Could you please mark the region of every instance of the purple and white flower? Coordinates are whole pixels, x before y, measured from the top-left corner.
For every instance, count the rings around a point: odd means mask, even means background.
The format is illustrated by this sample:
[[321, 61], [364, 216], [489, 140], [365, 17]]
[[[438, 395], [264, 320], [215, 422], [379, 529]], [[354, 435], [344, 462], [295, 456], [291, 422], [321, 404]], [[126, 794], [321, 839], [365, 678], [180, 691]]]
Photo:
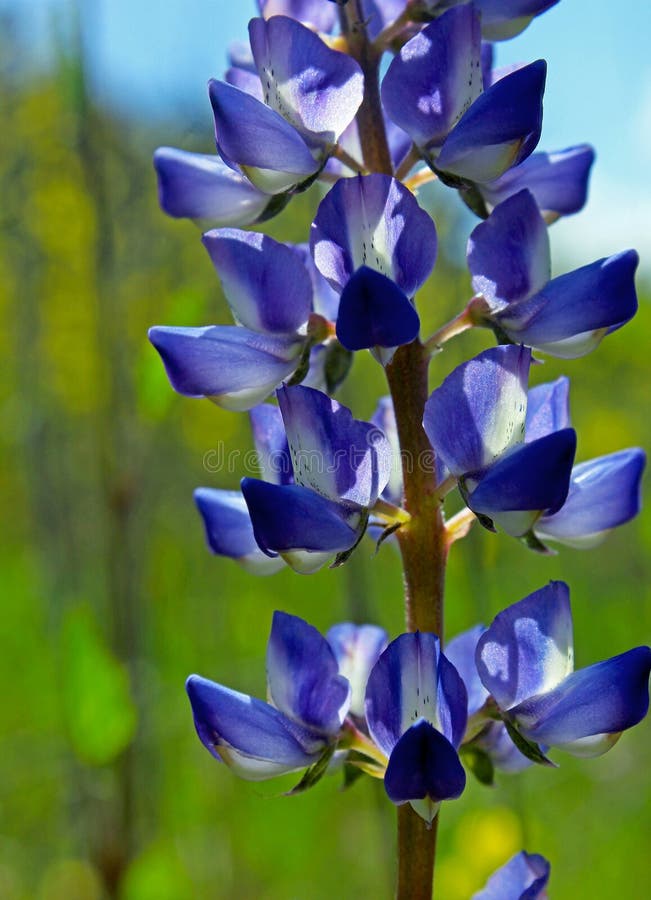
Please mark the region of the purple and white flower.
[[625, 730], [634, 726], [646, 715], [649, 703], [648, 679], [651, 668], [651, 647], [641, 646], [586, 668], [574, 671], [573, 631], [568, 586], [562, 582], [551, 583], [502, 611], [479, 639], [476, 654], [477, 667], [482, 683], [492, 696], [505, 719], [528, 741], [557, 748], [581, 757], [599, 756], [610, 749]]
[[469, 238], [467, 255], [474, 291], [483, 298], [481, 304], [473, 303], [475, 322], [494, 328], [497, 334], [515, 343], [522, 343], [554, 356], [570, 359], [585, 355], [597, 346], [604, 336], [629, 321], [638, 309], [634, 278], [638, 260], [637, 253], [631, 249], [552, 279], [549, 241], [546, 226], [533, 196], [529, 191], [523, 190], [501, 203], [486, 220], [476, 227]]
[[457, 751], [465, 732], [467, 717], [467, 695], [462, 679], [441, 650], [438, 638], [434, 634], [418, 632], [401, 635], [389, 644], [371, 671], [366, 690], [366, 717], [371, 737], [389, 760], [383, 783], [389, 797], [397, 806], [409, 802], [418, 814], [429, 823], [436, 815], [442, 800], [457, 798], [464, 791], [466, 778]]

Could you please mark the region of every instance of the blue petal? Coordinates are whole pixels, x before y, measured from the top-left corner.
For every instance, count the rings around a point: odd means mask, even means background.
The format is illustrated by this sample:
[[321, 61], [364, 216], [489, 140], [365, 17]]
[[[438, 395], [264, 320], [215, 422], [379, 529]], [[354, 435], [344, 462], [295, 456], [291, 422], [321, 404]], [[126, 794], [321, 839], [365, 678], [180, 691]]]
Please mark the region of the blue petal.
[[[367, 33], [373, 41], [385, 27], [390, 24], [404, 11], [405, 5], [405, 0], [363, 0], [363, 8], [367, 24]], [[338, 0], [331, 0], [331, 2], [338, 2]]]
[[543, 59], [512, 72], [494, 84], [475, 101], [446, 139], [435, 161], [436, 169], [472, 182], [485, 182], [493, 180], [503, 174], [508, 168], [521, 162], [534, 150], [539, 140], [542, 124], [542, 101], [547, 67]]
[[350, 410], [318, 391], [299, 385], [279, 388], [277, 395], [288, 439], [296, 482], [334, 501], [345, 501], [360, 507], [372, 507], [388, 480], [391, 464], [391, 449], [384, 435], [372, 424], [354, 419]]
[[374, 625], [357, 625], [347, 622], [335, 625], [326, 633], [326, 639], [330, 645], [337, 661], [340, 674], [347, 679], [351, 687], [350, 712], [361, 719], [364, 715], [364, 702], [367, 683], [370, 672], [388, 643], [388, 637], [384, 629]]
[[388, 757], [400, 738], [410, 726], [421, 719], [428, 721], [457, 747], [464, 735], [467, 719], [467, 694], [461, 678], [452, 665], [441, 653], [438, 639], [434, 634], [417, 632], [403, 634], [390, 643], [377, 662], [369, 677], [366, 694], [366, 715], [370, 733], [378, 746]]
[[417, 337], [420, 327], [420, 320], [413, 305], [402, 291], [389, 278], [366, 266], [362, 266], [348, 281], [341, 295], [336, 329], [337, 337], [342, 345], [352, 351], [377, 347], [390, 348], [409, 343]]
[[329, 33], [337, 22], [337, 10], [334, 4], [329, 5], [320, 0], [257, 0], [260, 13], [267, 19], [279, 15], [288, 16], [306, 25], [310, 25], [319, 31]]
[[398, 505], [402, 504], [403, 483], [402, 463], [396, 418], [392, 400], [390, 396], [384, 396], [378, 401], [378, 405], [370, 422], [382, 431], [389, 442], [391, 453], [391, 470], [388, 483], [382, 493], [382, 497], [393, 504]]
[[457, 670], [465, 685], [468, 697], [468, 715], [471, 716], [479, 710], [484, 704], [489, 695], [489, 691], [485, 688], [480, 679], [475, 660], [475, 654], [478, 641], [487, 628], [482, 625], [478, 625], [458, 635], [446, 644], [445, 655]]
[[311, 279], [313, 295], [312, 304], [314, 312], [323, 316], [330, 321], [336, 321], [339, 304], [339, 293], [334, 290], [315, 266], [308, 243], [303, 244], [293, 245], [293, 249], [300, 257]]
[[496, 41], [509, 39], [518, 35], [527, 27], [533, 18], [554, 6], [559, 0], [474, 0], [475, 4], [481, 13], [482, 35], [487, 40]]
[[427, 799], [436, 804], [447, 799], [454, 799], [460, 796], [465, 788], [466, 780], [465, 772], [453, 745], [427, 721], [421, 719], [407, 730], [398, 741], [391, 754], [384, 779], [385, 788], [390, 800], [399, 805], [409, 801]]
[[422, 210], [411, 192], [395, 179], [378, 173], [341, 179], [320, 203], [311, 231], [310, 244], [316, 267], [339, 294], [358, 268], [368, 266], [390, 278], [407, 297], [412, 298], [431, 272], [436, 256], [437, 241], [434, 223], [428, 214]]
[[303, 346], [302, 340], [259, 334], [237, 326], [210, 326], [194, 328], [160, 327], [150, 328], [149, 339], [162, 357], [169, 379], [176, 391], [189, 397], [207, 397], [225, 408], [239, 411], [248, 409], [264, 400], [286, 378], [296, 369]]
[[498, 311], [511, 302], [527, 298], [543, 288], [549, 280], [551, 273], [550, 249], [547, 229], [532, 195], [524, 189], [498, 206], [485, 221], [479, 224], [470, 235], [467, 252], [468, 266], [472, 276], [473, 290], [484, 297], [492, 311]]
[[339, 674], [337, 660], [327, 640], [313, 627], [300, 618], [277, 611], [274, 615], [267, 651], [266, 663], [269, 694], [273, 704], [290, 718], [313, 731], [333, 736], [339, 731], [349, 707], [351, 690], [347, 679]]
[[230, 228], [212, 230], [203, 235], [202, 240], [219, 275], [226, 298], [236, 321], [250, 330], [271, 334], [292, 334], [306, 325], [312, 306], [312, 283], [308, 272], [295, 250], [265, 235]]
[[[649, 702], [648, 680], [651, 669], [651, 649], [643, 646], [572, 673], [552, 690], [525, 700], [509, 711], [524, 736], [536, 742], [559, 747], [572, 752], [571, 743], [578, 742], [578, 755], [585, 755], [580, 743], [583, 739], [599, 735], [616, 735], [640, 722], [647, 713]], [[612, 742], [604, 742], [596, 751], [608, 749]]]
[[272, 555], [300, 550], [316, 553], [328, 553], [332, 555], [350, 549], [358, 538], [359, 512], [336, 503], [300, 485], [273, 485], [256, 479], [244, 478], [241, 486], [250, 514], [257, 543], [264, 552]]
[[507, 710], [533, 695], [546, 693], [559, 685], [573, 669], [572, 621], [568, 586], [563, 582], [550, 582], [550, 584], [512, 605], [497, 615], [492, 624], [479, 639], [476, 652], [476, 664], [482, 682], [502, 710]]
[[257, 453], [259, 470], [264, 481], [277, 484], [288, 484], [293, 482], [293, 473], [286, 435], [280, 411], [277, 407], [270, 404], [262, 404], [253, 408], [248, 412], [252, 428], [254, 444]]
[[525, 442], [530, 442], [556, 431], [567, 428], [570, 424], [569, 405], [569, 381], [565, 376], [561, 376], [556, 381], [539, 385], [529, 390], [528, 395], [525, 437]]
[[585, 354], [595, 347], [607, 331], [623, 324], [633, 317], [637, 309], [637, 299], [634, 282], [634, 276], [638, 261], [637, 252], [630, 250], [596, 262], [554, 279], [534, 296], [509, 305], [493, 316], [496, 322], [512, 340], [521, 342], [562, 358], [574, 358]]
[[186, 688], [191, 702], [196, 730], [202, 742], [213, 755], [233, 768], [240, 777], [251, 780], [260, 780], [308, 766], [318, 758], [325, 746], [323, 739], [298, 725], [267, 703], [235, 691], [196, 675], [192, 675], [187, 679]]
[[363, 97], [363, 74], [357, 62], [348, 55], [331, 49], [311, 30], [288, 16], [275, 16], [267, 20], [260, 18], [250, 20], [249, 31], [252, 52], [262, 84], [265, 103], [282, 116], [297, 129], [311, 146], [329, 146], [335, 144], [340, 135], [355, 116]]
[[319, 170], [321, 163], [315, 160], [303, 138], [282, 116], [245, 92], [223, 82], [211, 80], [209, 84], [209, 93], [214, 115], [217, 146], [220, 153], [226, 160], [238, 165], [255, 185], [267, 193], [281, 193], [308, 179]]
[[484, 889], [474, 894], [471, 900], [542, 900], [546, 896], [545, 889], [549, 879], [550, 869], [550, 864], [545, 858], [537, 854], [531, 854], [521, 851], [493, 874], [489, 879]]
[[563, 504], [568, 494], [572, 465], [576, 448], [576, 434], [573, 429], [563, 429], [532, 442], [519, 446], [499, 460], [477, 479], [470, 476], [460, 485], [467, 505], [476, 513], [493, 519], [509, 534], [516, 537], [525, 535], [545, 510], [557, 511]]
[[482, 74], [480, 64], [480, 48], [481, 42], [479, 16], [471, 3], [449, 10], [429, 24], [406, 43], [392, 61], [382, 83], [382, 102], [388, 116], [407, 133], [418, 147], [430, 145], [440, 146], [450, 131], [482, 91]]
[[194, 493], [194, 498], [204, 523], [207, 542], [213, 553], [236, 560], [249, 572], [261, 575], [272, 574], [284, 567], [284, 563], [280, 558], [271, 559], [260, 550], [255, 540], [249, 514], [243, 496], [239, 492], [205, 488], [199, 488]]
[[260, 79], [256, 71], [252, 71], [238, 66], [231, 66], [225, 73], [224, 80], [229, 84], [250, 95], [260, 102], [264, 102], [262, 86]]
[[514, 194], [525, 188], [531, 192], [545, 220], [549, 223], [564, 215], [575, 213], [582, 209], [586, 202], [590, 172], [595, 156], [593, 148], [586, 144], [551, 153], [536, 152], [517, 166], [510, 169], [495, 181], [477, 187], [489, 208], [493, 208]]
[[535, 534], [541, 538], [553, 540], [579, 547], [592, 547], [603, 538], [608, 530], [625, 523], [637, 515], [641, 507], [640, 486], [646, 459], [644, 452], [638, 448], [632, 448], [581, 463], [573, 468], [568, 496], [560, 510], [553, 515], [542, 517], [535, 527]]
[[249, 42], [240, 40], [236, 40], [229, 43], [227, 49], [227, 56], [230, 66], [239, 68], [257, 75]]
[[524, 435], [527, 395], [527, 384], [531, 355], [529, 350], [523, 347], [505, 345], [492, 348], [456, 368], [431, 395], [425, 406], [423, 425], [435, 453], [455, 476], [485, 468], [507, 450], [522, 441]]
[[272, 198], [260, 191], [238, 173], [229, 167], [218, 157], [184, 151], [161, 146], [154, 154], [154, 164], [158, 179], [159, 202], [163, 210], [170, 216], [212, 221], [219, 225], [251, 225], [262, 217]]

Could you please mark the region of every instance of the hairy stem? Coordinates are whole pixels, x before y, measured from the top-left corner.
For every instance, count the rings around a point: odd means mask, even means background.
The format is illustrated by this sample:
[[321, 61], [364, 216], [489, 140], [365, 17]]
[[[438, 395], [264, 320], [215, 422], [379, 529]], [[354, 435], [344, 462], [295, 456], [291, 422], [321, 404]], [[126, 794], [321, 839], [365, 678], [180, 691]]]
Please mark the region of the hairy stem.
[[[409, 631], [422, 630], [442, 635], [444, 578], [447, 549], [446, 534], [433, 464], [433, 454], [422, 426], [423, 412], [428, 393], [428, 352], [417, 340], [398, 349], [386, 371], [394, 405], [403, 463], [404, 505], [411, 518], [397, 533], [403, 563], [406, 625]], [[393, 171], [384, 125], [379, 90], [379, 52], [369, 43], [359, 0], [351, 0], [341, 11], [342, 30], [346, 37], [350, 54], [360, 63], [365, 79], [364, 100], [357, 117], [365, 167], [370, 171], [392, 175]], [[400, 900], [430, 900], [432, 893], [437, 818], [430, 829], [408, 804], [398, 809], [398, 876], [396, 896]]]

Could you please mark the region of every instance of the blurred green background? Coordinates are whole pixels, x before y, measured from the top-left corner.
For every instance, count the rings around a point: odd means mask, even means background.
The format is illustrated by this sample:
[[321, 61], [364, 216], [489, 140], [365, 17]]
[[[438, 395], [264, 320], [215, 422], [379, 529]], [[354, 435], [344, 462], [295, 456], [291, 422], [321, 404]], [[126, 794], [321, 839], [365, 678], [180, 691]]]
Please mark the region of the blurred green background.
[[[222, 441], [227, 449], [250, 448], [247, 418], [174, 395], [145, 333], [150, 324], [196, 325], [229, 320], [217, 280], [194, 225], [169, 221], [158, 210], [150, 153], [160, 142], [205, 150], [210, 130], [123, 117], [91, 98], [84, 45], [73, 36], [59, 42], [46, 70], [32, 68], [29, 50], [5, 17], [1, 50], [0, 209], [0, 349], [4, 373], [0, 389], [0, 479], [3, 500], [0, 683], [4, 686], [0, 734], [0, 897], [4, 900], [123, 900], [388, 898], [392, 892], [395, 812], [378, 783], [365, 779], [343, 793], [336, 777], [324, 779], [312, 792], [293, 798], [280, 797], [286, 781], [250, 785], [237, 780], [206, 753], [194, 733], [182, 682], [193, 671], [263, 697], [264, 651], [273, 609], [282, 608], [324, 629], [343, 619], [379, 621], [395, 636], [401, 629], [401, 578], [397, 553], [386, 545], [376, 558], [368, 541], [347, 567], [305, 578], [287, 571], [259, 581], [208, 553], [190, 495], [195, 486], [235, 487], [245, 470], [210, 472], [203, 461]], [[596, 760], [560, 759], [560, 770], [533, 769], [518, 778], [500, 777], [494, 790], [472, 784], [460, 800], [443, 807], [437, 880], [440, 900], [466, 900], [490, 872], [523, 846], [552, 860], [551, 896], [563, 900], [647, 897], [651, 886], [647, 851], [651, 813], [647, 723], [626, 734], [611, 754]], [[447, 596], [447, 638], [555, 578], [572, 585], [578, 667], [620, 652], [651, 637], [650, 571], [651, 519], [647, 513], [592, 552], [564, 550], [555, 558], [539, 558], [508, 538], [477, 531], [452, 551]], [[571, 374], [573, 418], [579, 433], [579, 460], [651, 441], [648, 401], [649, 286], [641, 280], [639, 317], [586, 360], [568, 363], [549, 360], [532, 373], [535, 383]], [[453, 248], [465, 241], [468, 221], [426, 189], [419, 200], [436, 211], [441, 247], [435, 275], [418, 299], [427, 330], [446, 320], [469, 297], [469, 278], [454, 262]], [[360, 354], [340, 398], [368, 418], [384, 388], [382, 370]], [[282, 240], [302, 240], [319, 199], [316, 187], [293, 202], [267, 229]], [[490, 344], [487, 334], [460, 337], [432, 365], [433, 385], [460, 360]]]

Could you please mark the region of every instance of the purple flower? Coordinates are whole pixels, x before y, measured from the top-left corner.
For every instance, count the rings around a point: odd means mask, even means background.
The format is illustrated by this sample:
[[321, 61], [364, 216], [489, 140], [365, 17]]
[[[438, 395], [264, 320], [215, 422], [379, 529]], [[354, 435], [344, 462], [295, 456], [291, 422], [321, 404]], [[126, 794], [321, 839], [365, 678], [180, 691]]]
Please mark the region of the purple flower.
[[561, 358], [575, 358], [586, 354], [596, 347], [605, 335], [626, 323], [637, 311], [634, 276], [639, 257], [635, 251], [626, 251], [550, 280], [550, 251], [546, 225], [531, 194], [524, 190], [501, 203], [486, 220], [476, 227], [469, 238], [467, 256], [474, 290], [483, 297], [484, 305], [477, 307], [476, 318], [478, 323], [495, 329], [496, 333], [516, 343], [522, 343]]
[[350, 713], [360, 719], [364, 717], [365, 692], [370, 672], [388, 643], [387, 633], [380, 627], [373, 625], [357, 625], [348, 622], [335, 625], [326, 633], [326, 639], [330, 645], [337, 660], [340, 674], [346, 678], [351, 686]]
[[311, 279], [303, 260], [293, 247], [282, 244], [263, 234], [227, 228], [212, 230], [203, 235], [202, 240], [219, 276], [225, 296], [237, 323], [260, 333], [295, 335], [305, 327], [312, 309], [313, 290]]
[[441, 651], [438, 638], [434, 634], [416, 632], [401, 635], [390, 644], [380, 657], [370, 674], [366, 692], [366, 716], [370, 734], [377, 745], [389, 759], [384, 781], [388, 797], [398, 805], [408, 802], [428, 823], [434, 819], [441, 801], [459, 797], [465, 786], [465, 774], [457, 753], [466, 726], [467, 714], [467, 696], [463, 682], [456, 670]]
[[646, 460], [644, 452], [638, 448], [630, 448], [578, 464], [572, 470], [569, 491], [566, 501], [556, 513], [543, 516], [534, 527], [534, 533], [542, 542], [551, 541], [577, 548], [591, 548], [599, 544], [612, 529], [629, 521], [639, 513], [641, 507], [640, 486]]
[[503, 201], [525, 189], [531, 193], [545, 221], [550, 225], [561, 216], [576, 213], [582, 209], [587, 199], [588, 181], [595, 154], [593, 148], [586, 144], [551, 153], [536, 152], [518, 165], [511, 168], [496, 180], [483, 184], [479, 184], [470, 189], [470, 195], [462, 189], [460, 193], [463, 199], [484, 218]]
[[526, 443], [525, 436], [527, 401], [527, 383], [531, 354], [527, 347], [503, 345], [486, 351], [455, 369], [431, 395], [425, 407], [423, 425], [437, 458], [457, 480], [464, 500], [486, 527], [493, 528], [495, 522], [514, 537], [525, 536], [544, 512], [557, 511], [566, 499], [577, 437], [572, 429], [564, 428]]
[[468, 697], [468, 712], [469, 720], [467, 732], [464, 741], [465, 759], [472, 761], [473, 756], [479, 754], [483, 760], [487, 759], [490, 773], [484, 781], [492, 782], [492, 769], [514, 774], [533, 764], [518, 750], [509, 736], [503, 723], [495, 721], [487, 721], [481, 711], [489, 697], [489, 693], [482, 683], [478, 673], [475, 658], [477, 643], [487, 627], [478, 625], [454, 637], [446, 646], [445, 655], [454, 666], [464, 682]]
[[545, 890], [549, 879], [550, 871], [550, 864], [545, 858], [538, 854], [530, 854], [522, 850], [494, 873], [489, 879], [484, 889], [474, 894], [471, 900], [544, 900], [547, 895]]
[[542, 100], [547, 66], [542, 59], [520, 68], [483, 90], [480, 20], [478, 13], [472, 4], [465, 4], [447, 11], [406, 43], [390, 65], [382, 85], [382, 100], [388, 116], [409, 134], [425, 159], [443, 179], [457, 186], [468, 183], [493, 181], [511, 167], [519, 164], [533, 151], [540, 137], [542, 122]]
[[568, 586], [562, 582], [552, 582], [547, 586], [537, 591], [500, 613], [479, 640], [476, 653], [477, 668], [482, 682], [494, 699], [507, 722], [527, 741], [559, 748], [578, 756], [589, 757], [603, 754], [618, 740], [622, 732], [638, 723], [646, 714], [649, 702], [648, 681], [651, 664], [651, 648], [638, 647], [600, 663], [575, 671], [573, 663], [572, 623]]
[[389, 443], [391, 452], [391, 470], [389, 479], [382, 495], [385, 500], [397, 506], [401, 505], [403, 501], [403, 479], [401, 453], [394, 407], [391, 397], [388, 395], [380, 398], [371, 422], [383, 432]]
[[351, 550], [362, 537], [369, 512], [388, 481], [391, 463], [391, 449], [384, 435], [373, 425], [353, 419], [350, 410], [318, 391], [302, 386], [282, 387], [278, 392], [279, 405], [287, 435], [295, 485], [274, 485], [248, 478], [243, 479], [242, 488], [250, 513], [256, 540], [261, 549], [270, 556], [280, 555], [298, 572], [306, 574], [317, 570], [335, 555]]
[[211, 80], [209, 90], [215, 121], [217, 148], [224, 161], [240, 169], [253, 184], [266, 193], [279, 194], [309, 184], [322, 168], [339, 137], [355, 116], [363, 96], [363, 76], [357, 63], [347, 55], [332, 50], [310, 29], [287, 16], [274, 16], [270, 19], [256, 18], [249, 23], [249, 31], [254, 62], [261, 82], [262, 100], [230, 84]]
[[262, 192], [241, 175], [228, 166], [217, 156], [210, 156], [161, 146], [154, 154], [154, 164], [158, 179], [159, 202], [163, 210], [170, 216], [209, 222], [215, 225], [249, 225], [262, 221], [279, 210], [277, 199]]
[[239, 326], [173, 327], [158, 326], [150, 329], [149, 339], [162, 357], [171, 384], [177, 392], [189, 397], [210, 399], [218, 405], [231, 410], [240, 411], [249, 409], [262, 401], [285, 379], [290, 377], [299, 364], [305, 343], [303, 338], [261, 334]]
[[568, 428], [571, 424], [569, 410], [569, 381], [566, 376], [561, 376], [555, 381], [538, 385], [529, 389], [527, 396], [527, 406], [525, 424], [525, 441], [530, 442], [562, 429]]
[[309, 344], [307, 325], [314, 299], [313, 280], [300, 252], [261, 234], [231, 229], [215, 229], [203, 235], [203, 242], [218, 273], [237, 326], [211, 326], [200, 328], [154, 327], [150, 332], [150, 339], [160, 354], [173, 387], [186, 396], [207, 397], [228, 410], [246, 410], [262, 402], [303, 363]]
[[[213, 488], [198, 488], [194, 494], [195, 502], [203, 520], [207, 542], [210, 549], [216, 555], [233, 559], [252, 574], [261, 575], [273, 574], [286, 566], [281, 556], [270, 557], [261, 550], [256, 541], [245, 499], [240, 492]], [[279, 409], [269, 404], [264, 404], [253, 408], [249, 412], [258, 464], [263, 479], [272, 484], [291, 484], [293, 477], [286, 436]]]
[[509, 39], [518, 35], [529, 25], [533, 18], [543, 13], [555, 5], [559, 0], [473, 0], [474, 4], [479, 10], [481, 14], [482, 36], [486, 41], [496, 41]]
[[[546, 514], [534, 524], [533, 531], [536, 539], [542, 543], [551, 541], [578, 548], [590, 548], [599, 544], [612, 529], [629, 521], [638, 514], [641, 504], [640, 491], [642, 474], [647, 460], [644, 453], [640, 448], [629, 448], [578, 464], [572, 470], [568, 495], [562, 507], [555, 513]], [[525, 441], [529, 442], [570, 426], [568, 402], [569, 382], [564, 376], [551, 383], [542, 384], [530, 390], [528, 394]]]
[[435, 226], [429, 215], [419, 206], [412, 193], [394, 178], [379, 173], [340, 180], [320, 203], [311, 231], [310, 244], [315, 265], [334, 290], [341, 293], [352, 276], [360, 267], [367, 266], [392, 280], [407, 297], [412, 298], [428, 277], [434, 265], [437, 247]]
[[334, 4], [328, 5], [321, 0], [256, 0], [261, 15], [266, 19], [276, 16], [285, 16], [296, 20], [307, 26], [313, 26], [316, 30], [327, 33], [333, 30], [337, 20], [337, 10]]
[[246, 503], [242, 494], [238, 491], [207, 488], [198, 488], [194, 493], [195, 502], [204, 522], [206, 540], [211, 551], [216, 555], [233, 559], [251, 574], [262, 575], [274, 574], [286, 565], [280, 557], [271, 558], [261, 551], [255, 539]]
[[334, 290], [341, 294], [337, 325], [337, 335], [342, 344], [350, 349], [383, 348], [389, 352], [381, 355], [381, 362], [389, 361], [393, 348], [416, 338], [419, 328], [419, 321], [411, 300], [431, 272], [436, 256], [436, 230], [431, 218], [419, 206], [411, 193], [395, 179], [381, 174], [341, 179], [321, 202], [312, 227], [310, 243], [315, 265]]
[[267, 672], [269, 703], [235, 691], [196, 675], [189, 676], [186, 684], [198, 736], [213, 756], [224, 762], [241, 777], [248, 780], [262, 780], [310, 766], [317, 761], [337, 738], [350, 704], [350, 684], [339, 674], [337, 661], [326, 639], [314, 628], [299, 618], [275, 611], [267, 651]]

